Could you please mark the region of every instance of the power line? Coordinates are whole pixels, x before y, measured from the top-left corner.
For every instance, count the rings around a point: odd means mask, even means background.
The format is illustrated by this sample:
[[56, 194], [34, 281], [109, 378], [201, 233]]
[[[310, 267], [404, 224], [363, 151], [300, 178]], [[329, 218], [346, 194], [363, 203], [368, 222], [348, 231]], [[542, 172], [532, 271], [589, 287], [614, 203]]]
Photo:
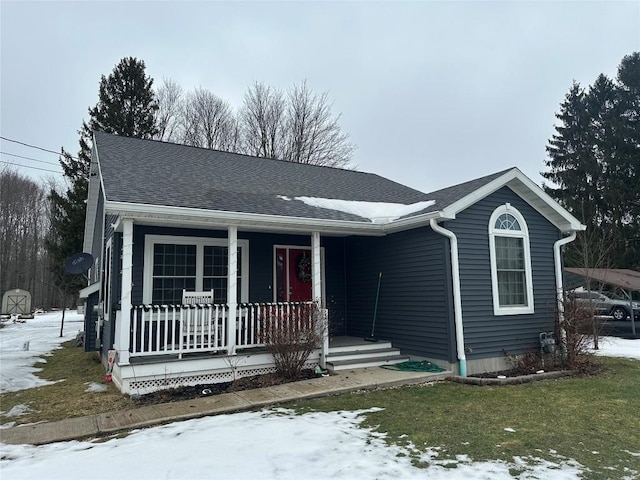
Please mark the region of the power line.
[[[10, 142], [18, 144], [31, 148], [37, 149], [45, 152], [52, 153], [57, 155], [61, 155], [61, 152], [59, 152], [51, 150], [37, 146], [26, 143], [16, 140], [1, 136], [0, 135], [0, 139]], [[66, 152], [70, 157], [75, 159], [77, 160], [81, 160], [78, 158], [68, 154], [68, 152]]]
[[56, 171], [42, 168], [24, 165], [6, 161], [0, 160], [0, 163], [17, 166], [25, 168], [29, 168], [58, 174], [61, 174], [61, 172]]
[[19, 158], [38, 162], [52, 165], [56, 165], [58, 163], [47, 161], [39, 160], [31, 157], [23, 156], [7, 152], [1, 151], [0, 150], [0, 154]]

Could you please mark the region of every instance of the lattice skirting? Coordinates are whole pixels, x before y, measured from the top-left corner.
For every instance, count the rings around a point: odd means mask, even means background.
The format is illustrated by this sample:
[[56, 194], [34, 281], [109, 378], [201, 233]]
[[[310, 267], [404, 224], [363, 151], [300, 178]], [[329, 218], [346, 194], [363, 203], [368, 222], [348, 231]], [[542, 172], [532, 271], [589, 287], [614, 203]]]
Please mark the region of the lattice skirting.
[[[188, 375], [180, 375], [149, 378], [141, 380], [133, 380], [128, 382], [128, 391], [124, 392], [133, 395], [141, 395], [154, 392], [159, 390], [189, 386], [229, 382], [234, 381], [234, 375], [231, 370], [208, 373]], [[236, 373], [236, 378], [248, 377], [253, 376], [274, 373], [276, 370], [274, 366], [262, 366], [260, 367], [239, 368]], [[304, 368], [313, 369], [320, 363], [316, 360], [305, 363]]]

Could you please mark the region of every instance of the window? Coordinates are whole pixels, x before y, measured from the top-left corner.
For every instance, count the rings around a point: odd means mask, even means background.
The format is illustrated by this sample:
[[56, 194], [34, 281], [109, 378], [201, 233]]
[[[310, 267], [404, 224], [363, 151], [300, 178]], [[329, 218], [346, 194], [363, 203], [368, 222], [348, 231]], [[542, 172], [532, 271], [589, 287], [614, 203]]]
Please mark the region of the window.
[[513, 207], [508, 203], [494, 210], [489, 223], [490, 254], [494, 315], [501, 315], [525, 314], [534, 312], [533, 299], [533, 290], [528, 229], [523, 216]]
[[[146, 235], [145, 240], [145, 269], [143, 303], [164, 304], [181, 304], [183, 290], [198, 291], [214, 290], [214, 303], [227, 303], [228, 249], [226, 237], [220, 239]], [[238, 240], [238, 283], [237, 299], [241, 302], [246, 302], [248, 298], [248, 240]]]

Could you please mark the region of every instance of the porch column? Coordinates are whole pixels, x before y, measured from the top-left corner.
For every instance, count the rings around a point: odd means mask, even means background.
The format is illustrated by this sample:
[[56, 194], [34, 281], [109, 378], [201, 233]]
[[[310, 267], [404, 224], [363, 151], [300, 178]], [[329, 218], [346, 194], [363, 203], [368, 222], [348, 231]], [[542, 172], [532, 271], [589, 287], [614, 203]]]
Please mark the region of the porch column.
[[228, 270], [227, 293], [227, 303], [229, 308], [228, 312], [227, 335], [228, 354], [235, 354], [236, 350], [236, 323], [237, 301], [237, 249], [238, 245], [237, 238], [237, 227], [233, 226], [228, 226]]
[[121, 308], [120, 323], [116, 325], [116, 329], [114, 343], [114, 348], [117, 352], [119, 365], [129, 365], [130, 347], [131, 315], [132, 303], [131, 293], [132, 289], [133, 238], [133, 219], [122, 219], [123, 233], [122, 279], [121, 292]]
[[321, 330], [323, 340], [322, 341], [320, 363], [322, 368], [326, 368], [326, 357], [328, 353], [329, 344], [327, 315], [323, 307], [324, 304], [322, 296], [322, 286], [321, 265], [320, 232], [314, 231], [312, 235], [312, 290], [313, 300], [316, 304], [320, 314], [318, 321], [318, 326]]

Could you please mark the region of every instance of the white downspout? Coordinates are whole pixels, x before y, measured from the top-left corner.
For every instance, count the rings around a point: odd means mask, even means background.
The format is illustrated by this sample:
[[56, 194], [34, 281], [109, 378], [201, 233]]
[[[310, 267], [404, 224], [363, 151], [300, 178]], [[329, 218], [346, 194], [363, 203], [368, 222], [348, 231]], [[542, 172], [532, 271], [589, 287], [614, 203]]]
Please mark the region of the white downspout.
[[576, 236], [576, 232], [574, 230], [569, 236], [556, 241], [554, 245], [555, 281], [556, 281], [556, 296], [558, 312], [558, 320], [561, 339], [561, 345], [564, 351], [566, 348], [566, 331], [564, 327], [564, 298], [563, 283], [562, 268], [561, 247], [575, 240]]
[[434, 232], [438, 233], [446, 237], [450, 240], [450, 247], [453, 289], [454, 311], [454, 320], [456, 336], [457, 357], [459, 361], [459, 373], [461, 377], [467, 377], [467, 372], [466, 357], [464, 343], [464, 338], [462, 318], [462, 311], [459, 267], [459, 261], [457, 237], [454, 233], [438, 225], [437, 220], [433, 217], [430, 221], [430, 225]]

